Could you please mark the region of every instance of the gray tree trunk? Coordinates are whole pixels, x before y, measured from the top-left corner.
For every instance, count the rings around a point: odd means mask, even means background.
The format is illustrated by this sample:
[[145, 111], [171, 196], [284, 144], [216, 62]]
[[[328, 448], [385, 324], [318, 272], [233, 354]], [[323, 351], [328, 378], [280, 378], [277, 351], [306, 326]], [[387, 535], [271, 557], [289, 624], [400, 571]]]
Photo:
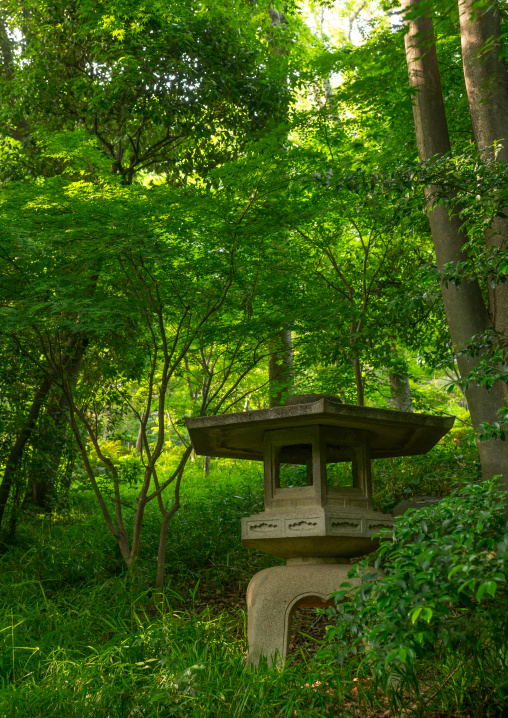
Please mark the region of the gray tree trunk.
[[354, 350], [352, 361], [354, 372], [355, 378], [355, 382], [357, 397], [357, 406], [364, 406], [365, 404], [364, 381], [362, 369], [362, 365], [358, 351]]
[[[9, 82], [14, 82], [15, 80], [13, 53], [4, 18], [0, 15], [0, 57], [1, 73], [4, 79]], [[16, 127], [4, 127], [3, 131], [15, 139], [21, 141], [27, 138], [29, 134], [28, 129], [28, 123], [22, 114], [18, 119]]]
[[270, 407], [275, 407], [283, 405], [287, 397], [293, 393], [293, 362], [291, 330], [281, 330], [270, 343], [269, 374], [269, 389]]
[[397, 364], [402, 365], [404, 359], [403, 352], [402, 356], [394, 345], [392, 351], [394, 358], [394, 362], [390, 369], [389, 378], [391, 397], [391, 402], [394, 409], [407, 412], [414, 412], [411, 391], [408, 377], [406, 372]]
[[[441, 87], [434, 37], [432, 19], [424, 15], [408, 22], [408, 32], [405, 39], [410, 85], [415, 91], [413, 110], [416, 136], [420, 160], [425, 161], [436, 155], [444, 154], [450, 151], [450, 145]], [[441, 284], [441, 288], [447, 320], [453, 347], [456, 352], [477, 335], [488, 329], [491, 324], [478, 282], [462, 282], [459, 287]], [[456, 216], [450, 217], [447, 208], [433, 205], [431, 198], [434, 188], [429, 187], [427, 192], [428, 200], [428, 214], [438, 267], [441, 271], [448, 261], [455, 265], [467, 258], [462, 250], [464, 238], [460, 230], [460, 221]], [[478, 384], [472, 384], [465, 391], [473, 425], [476, 429], [483, 422], [493, 422], [498, 420], [497, 411], [505, 405], [503, 385], [499, 382], [489, 391]], [[504, 482], [508, 485], [508, 443], [496, 439], [478, 443], [484, 479], [504, 473]], [[464, 355], [456, 357], [461, 376], [466, 376], [478, 363], [479, 358]], [[403, 9], [417, 9], [420, 5], [420, 0], [402, 0]]]
[[[141, 422], [140, 423], [140, 424], [136, 441], [135, 446], [136, 451], [141, 454], [143, 447], [143, 426]], [[142, 421], [144, 420], [145, 416], [145, 412], [142, 412], [142, 418], [141, 416]]]
[[408, 377], [406, 374], [398, 374], [390, 373], [389, 377], [391, 398], [393, 408], [400, 411], [409, 412], [414, 412], [410, 387]]
[[[493, 157], [492, 146], [497, 140], [503, 143], [496, 160], [508, 163], [508, 73], [504, 59], [500, 55], [502, 45], [499, 3], [493, 0], [483, 9], [474, 9], [474, 0], [459, 0], [459, 11], [463, 66], [470, 113], [476, 145], [480, 153], [489, 158]], [[495, 328], [508, 340], [508, 284], [499, 283], [495, 288], [488, 282], [489, 312]], [[487, 244], [495, 248], [505, 247], [508, 242], [508, 225], [506, 219], [496, 217], [486, 238]]]
[[[270, 355], [269, 360], [269, 403], [270, 407], [282, 406], [288, 396], [293, 393], [293, 362], [291, 330], [281, 330], [269, 344]], [[268, 10], [272, 26], [287, 24], [287, 20], [283, 12], [277, 10], [269, 5]], [[284, 45], [272, 42], [272, 48], [277, 55], [284, 55], [288, 51]]]

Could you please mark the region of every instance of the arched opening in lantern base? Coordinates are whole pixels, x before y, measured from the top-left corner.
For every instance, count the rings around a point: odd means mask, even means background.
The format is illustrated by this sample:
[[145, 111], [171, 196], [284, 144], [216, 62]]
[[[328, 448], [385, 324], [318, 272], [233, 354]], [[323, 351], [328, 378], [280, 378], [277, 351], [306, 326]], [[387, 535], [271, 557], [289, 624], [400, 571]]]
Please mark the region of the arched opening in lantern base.
[[333, 601], [325, 601], [322, 597], [309, 595], [299, 603], [293, 607], [288, 623], [287, 658], [295, 662], [299, 662], [315, 653], [319, 646], [319, 642], [324, 639], [329, 620], [322, 609], [334, 605]]

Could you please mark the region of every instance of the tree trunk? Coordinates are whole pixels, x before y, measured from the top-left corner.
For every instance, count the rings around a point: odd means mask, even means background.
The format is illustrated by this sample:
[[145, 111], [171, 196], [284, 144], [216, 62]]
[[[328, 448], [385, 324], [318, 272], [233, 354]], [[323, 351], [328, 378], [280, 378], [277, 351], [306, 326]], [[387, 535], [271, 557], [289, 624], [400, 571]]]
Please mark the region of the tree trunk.
[[[56, 489], [56, 481], [65, 444], [65, 430], [68, 423], [68, 415], [69, 403], [65, 393], [61, 393], [58, 403], [50, 406], [46, 409], [45, 416], [46, 420], [44, 428], [47, 434], [51, 434], [46, 452], [46, 467], [44, 471], [40, 471], [31, 476], [28, 488], [30, 492], [33, 503], [40, 508], [46, 511], [51, 511]], [[75, 385], [80, 371], [82, 359], [89, 341], [83, 339], [78, 345], [66, 372], [72, 385]]]
[[395, 345], [391, 348], [394, 360], [390, 369], [389, 378], [391, 397], [391, 402], [394, 409], [406, 412], [414, 412], [411, 391], [408, 377], [404, 367], [404, 353], [398, 351]]
[[474, 135], [479, 151], [486, 150], [487, 154], [492, 157], [491, 147], [495, 141], [500, 141], [504, 144], [498, 156], [499, 161], [508, 162], [508, 73], [504, 59], [499, 55], [502, 49], [501, 26], [498, 1], [491, 0], [487, 8], [474, 10], [475, 0], [459, 0], [459, 13], [463, 64], [465, 81]]
[[[75, 367], [78, 361], [78, 367], [87, 343], [86, 340], [81, 339], [77, 336], [73, 336], [68, 340], [64, 351], [60, 358], [60, 365], [49, 370], [43, 379], [35, 395], [25, 423], [18, 436], [7, 459], [4, 474], [0, 488], [0, 527], [14, 480], [23, 456], [24, 449], [31, 436], [37, 422], [41, 408], [44, 403], [53, 384], [56, 370], [61, 370], [64, 375], [67, 370], [68, 363], [71, 362], [71, 367]], [[75, 348], [78, 341], [80, 348]]]
[[165, 568], [165, 560], [169, 525], [172, 518], [180, 507], [180, 486], [187, 460], [187, 456], [183, 455], [176, 479], [174, 493], [173, 506], [168, 510], [163, 510], [163, 519], [160, 532], [158, 549], [157, 568], [155, 588], [155, 601], [160, 600], [164, 584]]
[[357, 406], [364, 406], [365, 402], [364, 395], [364, 385], [362, 373], [362, 367], [360, 359], [358, 352], [355, 351], [354, 358], [353, 356], [352, 362], [354, 370], [356, 390], [357, 394]]
[[[269, 348], [270, 352], [269, 363], [269, 407], [275, 407], [282, 406], [288, 396], [293, 393], [293, 362], [291, 330], [281, 330], [270, 343]], [[287, 20], [283, 12], [275, 9], [269, 4], [268, 11], [272, 26], [287, 24]], [[275, 42], [269, 31], [269, 40], [275, 54], [282, 55], [287, 54], [287, 48], [279, 43], [279, 37]]]
[[287, 398], [292, 394], [293, 388], [293, 361], [291, 331], [282, 329], [270, 343], [269, 374], [269, 385], [270, 407], [282, 406]]
[[2, 521], [6, 506], [15, 477], [22, 458], [24, 449], [32, 433], [37, 421], [42, 406], [49, 392], [53, 382], [53, 376], [48, 373], [42, 381], [36, 393], [24, 425], [17, 438], [11, 450], [7, 459], [3, 478], [0, 487], [0, 527]]
[[[409, 30], [405, 39], [410, 85], [415, 91], [413, 110], [417, 142], [420, 160], [425, 161], [433, 156], [450, 152], [450, 145], [439, 74], [432, 22], [430, 17], [423, 15], [408, 22]], [[456, 352], [465, 346], [474, 336], [482, 333], [492, 325], [477, 281], [461, 283], [458, 287], [441, 285], [444, 306], [453, 347]], [[460, 230], [460, 222], [457, 216], [450, 216], [446, 207], [433, 205], [431, 198], [435, 188], [430, 187], [427, 192], [429, 220], [439, 271], [450, 261], [454, 266], [467, 258], [462, 250], [464, 238]], [[498, 420], [497, 411], [504, 406], [504, 389], [498, 381], [490, 391], [479, 385], [472, 383], [465, 392], [474, 428], [483, 422], [491, 423]], [[508, 484], [508, 443], [496, 439], [478, 443], [484, 479], [500, 474], [505, 474], [504, 481]], [[457, 356], [457, 362], [461, 376], [465, 376], [478, 364], [478, 358], [465, 355]], [[406, 10], [416, 10], [420, 5], [420, 0], [402, 0], [402, 7]]]
[[[464, 74], [470, 113], [476, 145], [480, 154], [488, 158], [493, 158], [492, 145], [499, 140], [503, 145], [497, 156], [497, 161], [508, 163], [508, 73], [504, 59], [500, 55], [502, 45], [499, 3], [492, 0], [485, 9], [474, 9], [474, 0], [459, 0], [459, 13]], [[488, 293], [489, 299], [489, 312], [495, 328], [508, 340], [508, 284], [498, 283], [494, 288], [489, 281]], [[487, 245], [498, 249], [506, 245], [508, 240], [508, 225], [505, 218], [496, 217], [486, 239]]]
[[135, 448], [138, 453], [141, 453], [143, 448], [143, 426], [142, 422], [144, 421], [145, 416], [145, 412], [143, 412], [141, 418], [142, 420], [139, 427], [138, 434], [135, 445]]
[[39, 423], [37, 438], [31, 441], [32, 450], [34, 454], [31, 469], [29, 473], [25, 496], [23, 502], [23, 506], [33, 504], [44, 511], [51, 512], [52, 497], [54, 499], [56, 479], [65, 441], [64, 436], [65, 418], [61, 415], [65, 410], [61, 405], [65, 396], [61, 395], [59, 401], [55, 403], [54, 399], [46, 409]]
[[410, 412], [414, 412], [414, 409], [412, 401], [411, 391], [407, 374], [399, 374], [390, 372], [389, 376], [391, 399], [393, 408], [399, 411]]
[[[0, 15], [0, 49], [1, 73], [5, 80], [11, 82], [15, 82], [14, 65], [14, 60], [10, 40], [8, 36], [6, 25], [4, 20]], [[19, 141], [26, 139], [29, 135], [28, 128], [28, 124], [24, 116], [20, 115], [17, 120], [16, 127], [7, 127], [4, 125], [3, 131], [15, 139]]]

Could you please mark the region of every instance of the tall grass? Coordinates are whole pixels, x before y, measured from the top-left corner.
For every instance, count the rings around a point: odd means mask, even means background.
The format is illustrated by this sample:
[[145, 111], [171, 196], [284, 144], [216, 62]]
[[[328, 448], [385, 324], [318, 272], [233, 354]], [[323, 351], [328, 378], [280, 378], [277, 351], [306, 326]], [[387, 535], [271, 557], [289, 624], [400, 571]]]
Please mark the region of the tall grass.
[[76, 494], [71, 509], [50, 518], [32, 513], [21, 522], [18, 543], [4, 548], [0, 561], [0, 716], [104, 716], [110, 718], [129, 716], [203, 716], [294, 715], [294, 710], [313, 710], [323, 698], [305, 688], [306, 671], [300, 666], [281, 672], [262, 667], [257, 673], [246, 667], [244, 592], [249, 579], [259, 569], [278, 562], [274, 558], [241, 550], [239, 517], [261, 509], [260, 473], [226, 464], [216, 466], [213, 475], [205, 482], [198, 467], [190, 470], [184, 490], [184, 505], [172, 523], [168, 545], [168, 579], [163, 604], [155, 607], [151, 600], [158, 537], [157, 516], [148, 512], [145, 520], [143, 558], [135, 585], [129, 583], [115, 545], [93, 503]]

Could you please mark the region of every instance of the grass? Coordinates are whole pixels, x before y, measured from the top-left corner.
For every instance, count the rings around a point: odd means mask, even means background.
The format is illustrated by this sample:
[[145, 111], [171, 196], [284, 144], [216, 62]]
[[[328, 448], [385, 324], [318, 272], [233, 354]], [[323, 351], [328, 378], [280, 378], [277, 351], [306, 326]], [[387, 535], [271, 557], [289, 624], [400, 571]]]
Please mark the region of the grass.
[[[151, 598], [158, 536], [157, 515], [150, 510], [145, 517], [144, 554], [135, 586], [129, 584], [114, 543], [89, 495], [74, 495], [72, 509], [50, 517], [31, 514], [21, 523], [17, 542], [1, 555], [0, 716], [104, 716], [110, 718], [133, 716], [197, 716], [294, 715], [288, 696], [305, 676], [301, 666], [283, 673], [262, 668], [257, 674], [245, 667], [245, 589], [252, 574], [279, 560], [240, 548], [239, 517], [261, 509], [260, 473], [231, 465], [215, 466], [214, 475], [204, 482], [198, 468], [190, 470], [184, 487], [183, 506], [171, 525], [167, 558], [169, 573], [163, 605], [155, 610]], [[303, 703], [311, 710], [317, 699], [311, 694], [296, 697], [293, 704]]]
[[368, 693], [368, 685], [355, 682], [354, 666], [340, 672], [336, 665], [321, 665], [307, 649], [312, 637], [293, 639], [301, 649], [297, 660], [290, 661], [283, 672], [262, 666], [256, 672], [245, 666], [246, 640], [245, 588], [253, 574], [281, 561], [240, 547], [240, 518], [262, 509], [260, 466], [245, 463], [213, 462], [211, 475], [204, 480], [199, 461], [188, 471], [182, 486], [183, 506], [172, 521], [168, 542], [166, 587], [163, 604], [155, 608], [150, 596], [156, 569], [158, 522], [155, 505], [145, 516], [143, 554], [135, 584], [129, 583], [115, 544], [89, 494], [76, 492], [68, 509], [50, 516], [31, 514], [21, 520], [16, 544], [0, 547], [0, 718], [37, 718], [46, 716], [124, 718], [162, 716], [229, 718], [236, 716], [353, 716], [388, 715], [386, 699]]

